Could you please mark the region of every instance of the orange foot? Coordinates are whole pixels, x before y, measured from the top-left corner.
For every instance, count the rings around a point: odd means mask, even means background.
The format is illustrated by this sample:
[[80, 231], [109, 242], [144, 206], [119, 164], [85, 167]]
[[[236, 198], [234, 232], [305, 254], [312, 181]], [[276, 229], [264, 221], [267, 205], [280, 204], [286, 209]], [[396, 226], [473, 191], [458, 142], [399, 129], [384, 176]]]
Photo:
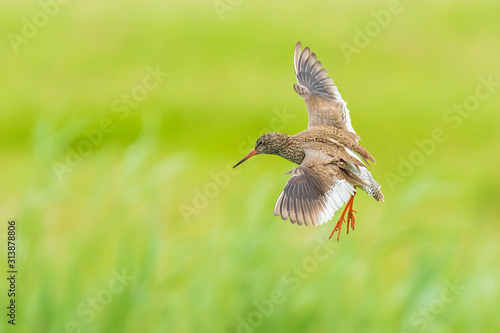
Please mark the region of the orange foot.
[[334, 229], [329, 237], [330, 240], [333, 235], [338, 229], [338, 233], [337, 242], [339, 239], [342, 225], [345, 220], [344, 219], [346, 212], [347, 214], [347, 235], [349, 232], [349, 225], [354, 231], [355, 224], [355, 220], [354, 213], [357, 213], [357, 211], [353, 209], [353, 202], [356, 191], [350, 198], [345, 207]]

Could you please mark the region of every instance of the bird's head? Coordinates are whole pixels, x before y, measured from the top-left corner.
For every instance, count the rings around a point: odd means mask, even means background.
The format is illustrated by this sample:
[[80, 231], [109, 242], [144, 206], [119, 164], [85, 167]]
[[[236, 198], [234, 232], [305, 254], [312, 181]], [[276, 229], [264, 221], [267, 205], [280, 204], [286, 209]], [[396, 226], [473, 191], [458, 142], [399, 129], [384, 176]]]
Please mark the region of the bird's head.
[[278, 155], [280, 151], [286, 141], [288, 136], [282, 133], [271, 132], [263, 135], [257, 140], [254, 149], [246, 156], [232, 168], [236, 167], [251, 157], [258, 154], [274, 154]]

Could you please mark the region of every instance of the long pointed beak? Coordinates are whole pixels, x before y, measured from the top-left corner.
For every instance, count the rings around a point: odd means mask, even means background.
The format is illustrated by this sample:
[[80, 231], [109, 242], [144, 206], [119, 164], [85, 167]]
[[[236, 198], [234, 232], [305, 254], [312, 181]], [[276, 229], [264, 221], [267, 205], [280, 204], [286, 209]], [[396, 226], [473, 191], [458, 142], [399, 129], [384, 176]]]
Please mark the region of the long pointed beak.
[[254, 148], [252, 151], [239, 162], [235, 165], [232, 167], [234, 168], [236, 167], [251, 157], [257, 154], [257, 152]]

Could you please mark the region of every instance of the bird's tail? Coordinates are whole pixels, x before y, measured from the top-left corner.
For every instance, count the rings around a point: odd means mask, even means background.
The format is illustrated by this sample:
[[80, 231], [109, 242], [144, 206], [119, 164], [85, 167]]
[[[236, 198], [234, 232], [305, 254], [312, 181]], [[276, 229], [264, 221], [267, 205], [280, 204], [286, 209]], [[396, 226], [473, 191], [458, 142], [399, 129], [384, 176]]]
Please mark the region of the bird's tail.
[[350, 170], [360, 178], [366, 185], [357, 186], [361, 189], [378, 201], [384, 201], [384, 196], [381, 190], [380, 184], [374, 179], [369, 170], [365, 167], [360, 167], [358, 172], [355, 166], [350, 165]]

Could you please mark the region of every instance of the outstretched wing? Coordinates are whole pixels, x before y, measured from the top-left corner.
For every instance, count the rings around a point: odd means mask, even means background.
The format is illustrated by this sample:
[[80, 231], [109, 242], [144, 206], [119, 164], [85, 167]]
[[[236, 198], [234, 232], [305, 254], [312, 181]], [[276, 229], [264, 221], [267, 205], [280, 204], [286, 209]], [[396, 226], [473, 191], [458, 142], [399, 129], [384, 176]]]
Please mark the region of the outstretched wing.
[[[346, 164], [342, 161], [335, 160], [335, 158], [321, 152], [313, 146], [309, 146], [306, 150], [306, 155], [304, 160], [297, 168], [293, 169], [287, 173], [293, 175], [286, 184], [284, 189], [276, 203], [274, 210], [274, 214], [299, 225], [305, 224], [307, 226], [312, 225], [316, 226], [324, 223], [330, 220], [336, 211], [346, 203], [354, 192], [354, 185], [361, 185], [365, 183], [350, 171], [349, 171]], [[345, 180], [349, 178], [349, 182]]]
[[300, 41], [296, 45], [294, 53], [294, 64], [295, 72], [298, 84], [294, 84], [294, 88], [297, 93], [302, 96], [306, 104], [309, 118], [308, 125], [309, 128], [316, 125], [328, 125], [347, 130], [354, 133], [346, 103], [342, 98], [332, 79], [328, 75], [327, 71], [322, 68], [321, 62], [317, 60], [315, 53], [311, 53], [307, 46], [303, 51]]

